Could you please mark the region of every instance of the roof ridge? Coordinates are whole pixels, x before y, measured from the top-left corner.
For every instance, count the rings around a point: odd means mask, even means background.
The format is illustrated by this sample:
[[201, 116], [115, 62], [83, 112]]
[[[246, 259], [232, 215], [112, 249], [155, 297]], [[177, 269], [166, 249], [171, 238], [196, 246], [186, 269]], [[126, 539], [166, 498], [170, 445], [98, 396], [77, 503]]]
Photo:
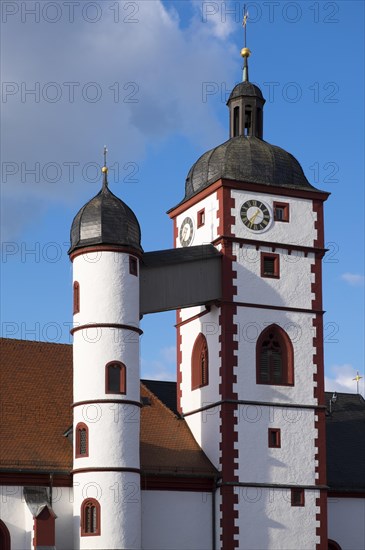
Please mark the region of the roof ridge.
[[61, 342], [49, 342], [38, 340], [30, 340], [18, 338], [12, 338], [0, 337], [0, 342], [8, 343], [12, 342], [16, 342], [30, 344], [50, 345], [54, 346], [55, 345], [60, 345], [65, 346], [72, 347], [72, 344]]

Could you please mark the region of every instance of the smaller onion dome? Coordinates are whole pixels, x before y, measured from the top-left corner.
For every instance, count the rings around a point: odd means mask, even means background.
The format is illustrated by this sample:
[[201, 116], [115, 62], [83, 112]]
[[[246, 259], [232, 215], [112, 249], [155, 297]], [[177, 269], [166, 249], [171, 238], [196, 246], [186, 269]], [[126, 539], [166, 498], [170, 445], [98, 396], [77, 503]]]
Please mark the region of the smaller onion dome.
[[237, 84], [232, 91], [227, 102], [228, 105], [232, 99], [243, 96], [254, 97], [258, 97], [263, 100], [264, 100], [262, 93], [259, 87], [248, 81], [244, 81]]
[[107, 182], [107, 170], [104, 166], [103, 171], [104, 177], [103, 186], [99, 193], [81, 208], [75, 217], [72, 223], [70, 235], [71, 245], [68, 253], [70, 254], [76, 250], [81, 248], [98, 245], [112, 245], [130, 247], [142, 253], [140, 225], [133, 211], [120, 199], [109, 190]]

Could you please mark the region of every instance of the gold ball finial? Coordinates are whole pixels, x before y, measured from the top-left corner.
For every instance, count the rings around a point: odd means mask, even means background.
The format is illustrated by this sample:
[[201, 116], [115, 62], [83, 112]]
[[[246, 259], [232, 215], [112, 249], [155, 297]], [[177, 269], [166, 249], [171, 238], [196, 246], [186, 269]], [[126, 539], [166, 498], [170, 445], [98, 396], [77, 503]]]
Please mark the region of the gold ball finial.
[[102, 169], [102, 173], [108, 173], [108, 168], [105, 166], [103, 166]]
[[251, 52], [249, 48], [247, 47], [243, 47], [245, 48], [242, 48], [240, 53], [243, 58], [247, 57], [248, 58], [251, 54]]

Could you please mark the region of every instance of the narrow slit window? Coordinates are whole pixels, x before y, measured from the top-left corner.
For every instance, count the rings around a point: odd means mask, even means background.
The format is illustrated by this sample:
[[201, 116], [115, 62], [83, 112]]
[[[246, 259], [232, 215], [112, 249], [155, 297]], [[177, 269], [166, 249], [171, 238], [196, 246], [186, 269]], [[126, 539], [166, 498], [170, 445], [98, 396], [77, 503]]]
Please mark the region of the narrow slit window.
[[240, 108], [238, 106], [234, 108], [233, 113], [233, 137], [235, 137], [239, 136], [239, 110]]
[[281, 430], [276, 428], [269, 428], [268, 433], [268, 444], [269, 448], [280, 448], [281, 446]]
[[248, 105], [245, 110], [245, 130], [244, 135], [247, 136], [251, 135], [252, 115], [251, 106]]
[[136, 258], [132, 256], [130, 256], [129, 259], [129, 266], [130, 274], [135, 275], [133, 276], [138, 276], [138, 263]]
[[205, 209], [201, 209], [203, 210], [198, 211], [197, 216], [197, 226], [198, 228], [203, 226], [205, 223]]
[[106, 393], [117, 394], [126, 394], [126, 368], [124, 364], [120, 362], [115, 361], [107, 364], [106, 367]]
[[73, 314], [76, 314], [80, 312], [80, 287], [78, 282], [76, 280], [73, 284]]

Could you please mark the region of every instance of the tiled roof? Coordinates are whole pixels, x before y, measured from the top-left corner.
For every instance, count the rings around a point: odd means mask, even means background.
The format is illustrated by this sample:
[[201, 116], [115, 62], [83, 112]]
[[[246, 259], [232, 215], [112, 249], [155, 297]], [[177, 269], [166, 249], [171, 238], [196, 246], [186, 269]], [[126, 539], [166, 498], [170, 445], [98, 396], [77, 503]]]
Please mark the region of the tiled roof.
[[365, 492], [365, 399], [359, 394], [337, 393], [330, 410], [329, 401], [334, 393], [326, 392], [327, 413], [326, 420], [327, 466], [327, 483], [331, 489], [339, 491], [360, 492]]
[[[0, 470], [38, 472], [69, 472], [72, 468], [72, 449], [69, 440], [63, 435], [72, 424], [72, 345], [25, 341], [12, 339], [0, 339], [1, 351], [0, 386], [1, 399], [0, 420]], [[141, 384], [141, 395], [147, 403], [142, 409], [141, 418], [141, 468], [145, 471], [156, 473], [187, 473], [213, 476], [216, 472], [214, 468], [194, 439], [185, 421], [172, 412], [147, 386]], [[176, 393], [176, 384], [166, 383], [171, 391]], [[154, 382], [145, 381], [152, 388]], [[165, 385], [161, 393], [167, 393]], [[171, 403], [171, 398], [166, 402]]]

